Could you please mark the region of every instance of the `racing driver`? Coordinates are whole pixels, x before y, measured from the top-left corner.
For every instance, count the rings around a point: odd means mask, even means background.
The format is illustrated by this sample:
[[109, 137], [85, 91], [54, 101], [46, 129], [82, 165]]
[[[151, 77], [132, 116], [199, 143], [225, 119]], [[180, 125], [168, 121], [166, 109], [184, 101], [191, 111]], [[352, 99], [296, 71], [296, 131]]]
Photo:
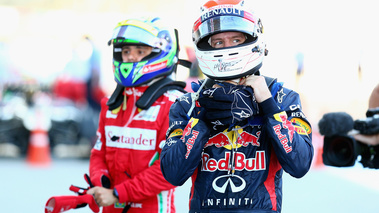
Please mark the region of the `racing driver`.
[[177, 99], [170, 109], [169, 119], [170, 125], [166, 135], [166, 142], [161, 154], [161, 167], [164, 177], [172, 184], [178, 186], [183, 184], [191, 177], [192, 184], [189, 204], [190, 212], [252, 212], [267, 213], [282, 212], [282, 176], [284, 171], [296, 178], [301, 178], [309, 171], [313, 157], [312, 134], [311, 126], [303, 113], [299, 96], [296, 92], [284, 87], [276, 79], [260, 75], [263, 59], [267, 54], [266, 44], [263, 38], [263, 26], [261, 21], [245, 4], [244, 0], [209, 0], [201, 8], [201, 15], [193, 27], [193, 38], [196, 56], [200, 67], [206, 78], [198, 83], [193, 82], [192, 87], [195, 93], [188, 93]]

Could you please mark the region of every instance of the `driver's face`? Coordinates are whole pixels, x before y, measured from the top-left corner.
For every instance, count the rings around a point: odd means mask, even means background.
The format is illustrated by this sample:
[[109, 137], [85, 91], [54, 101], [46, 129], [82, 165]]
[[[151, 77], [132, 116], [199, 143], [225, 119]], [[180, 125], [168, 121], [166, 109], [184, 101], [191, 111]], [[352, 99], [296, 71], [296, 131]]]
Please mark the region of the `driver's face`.
[[223, 32], [221, 33], [216, 34], [212, 36], [211, 35], [210, 45], [214, 48], [220, 48], [227, 47], [236, 46], [245, 42], [246, 38], [244, 34], [240, 32]]
[[129, 45], [122, 47], [122, 58], [123, 62], [137, 62], [141, 61], [144, 57], [148, 56], [152, 51], [152, 47], [147, 46], [133, 45]]

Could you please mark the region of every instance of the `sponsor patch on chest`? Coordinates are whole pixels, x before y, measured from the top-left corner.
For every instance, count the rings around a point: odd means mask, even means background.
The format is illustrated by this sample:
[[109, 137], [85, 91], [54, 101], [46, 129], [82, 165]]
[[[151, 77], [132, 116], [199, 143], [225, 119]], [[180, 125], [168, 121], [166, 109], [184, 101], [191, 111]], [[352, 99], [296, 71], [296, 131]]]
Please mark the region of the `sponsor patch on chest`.
[[137, 150], [154, 150], [156, 146], [156, 137], [157, 133], [156, 130], [147, 129], [133, 128], [122, 127], [114, 126], [105, 126], [106, 138], [106, 146], [110, 147], [125, 148]]
[[140, 111], [134, 118], [134, 120], [142, 120], [147, 121], [154, 122], [156, 121], [160, 111], [160, 105], [156, 105], [158, 106], [151, 106], [149, 109]]

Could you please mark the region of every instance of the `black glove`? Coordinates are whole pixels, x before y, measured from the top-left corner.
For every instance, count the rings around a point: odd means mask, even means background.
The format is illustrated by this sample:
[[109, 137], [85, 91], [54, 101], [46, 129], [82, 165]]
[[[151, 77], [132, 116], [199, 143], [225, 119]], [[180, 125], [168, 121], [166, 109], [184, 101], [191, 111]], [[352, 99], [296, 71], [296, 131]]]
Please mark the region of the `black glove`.
[[101, 182], [103, 187], [106, 188], [110, 189], [111, 188], [111, 184], [110, 180], [107, 176], [103, 175], [101, 178]]
[[229, 128], [235, 125], [239, 125], [247, 121], [247, 119], [255, 115], [259, 114], [259, 110], [258, 105], [253, 94], [253, 89], [248, 86], [239, 85], [235, 85], [227, 83], [223, 83], [220, 88], [215, 88], [205, 89], [200, 92], [200, 96], [198, 100], [201, 106], [206, 108], [205, 121], [213, 125], [213, 129], [216, 130], [215, 128], [224, 128], [222, 129]]

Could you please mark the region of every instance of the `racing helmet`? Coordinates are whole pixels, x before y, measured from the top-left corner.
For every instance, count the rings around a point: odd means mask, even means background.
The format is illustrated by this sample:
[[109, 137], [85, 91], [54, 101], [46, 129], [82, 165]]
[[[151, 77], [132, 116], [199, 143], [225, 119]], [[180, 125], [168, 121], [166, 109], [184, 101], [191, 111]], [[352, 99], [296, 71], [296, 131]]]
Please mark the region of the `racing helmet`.
[[[253, 13], [248, 9], [243, 0], [208, 0], [201, 8], [201, 15], [194, 24], [192, 32], [192, 36], [195, 48], [195, 53], [199, 63], [199, 67], [206, 76], [212, 79], [221, 80], [229, 80], [239, 78], [257, 73], [262, 65], [263, 58], [267, 54], [266, 45], [263, 38], [263, 26], [261, 20]], [[231, 47], [217, 48], [210, 47], [210, 36], [223, 32], [242, 32], [246, 38], [245, 42], [239, 45]]]
[[[172, 29], [166, 28], [162, 26], [162, 21], [158, 18], [134, 18], [119, 22], [115, 28], [114, 28], [112, 36], [107, 45], [113, 45], [113, 62], [114, 78], [117, 83], [125, 87], [132, 87], [146, 84], [155, 79], [172, 74], [176, 69], [178, 58], [178, 48], [176, 32]], [[146, 45], [152, 47], [152, 52], [147, 56], [138, 62], [123, 62], [122, 57], [122, 47], [126, 45]]]

